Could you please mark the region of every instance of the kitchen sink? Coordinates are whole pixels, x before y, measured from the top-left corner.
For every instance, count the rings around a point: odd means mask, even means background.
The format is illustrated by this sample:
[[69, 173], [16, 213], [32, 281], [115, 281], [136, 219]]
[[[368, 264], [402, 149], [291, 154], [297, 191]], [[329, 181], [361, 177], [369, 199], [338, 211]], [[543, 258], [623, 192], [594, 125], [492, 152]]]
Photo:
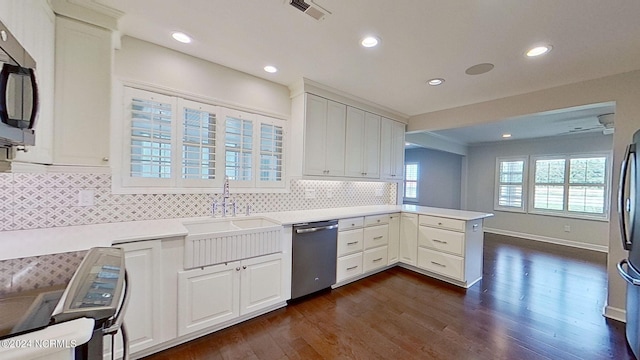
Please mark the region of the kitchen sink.
[[258, 256], [265, 255], [282, 251], [282, 225], [270, 219], [258, 216], [249, 217], [214, 218], [182, 222], [188, 233], [185, 239], [185, 269], [213, 265]]
[[281, 226], [277, 222], [263, 217], [247, 217], [245, 218], [215, 218], [190, 222], [184, 222], [183, 224], [187, 229], [189, 235], [193, 235], [241, 230], [246, 229], [254, 229], [258, 230], [262, 228], [277, 226]]

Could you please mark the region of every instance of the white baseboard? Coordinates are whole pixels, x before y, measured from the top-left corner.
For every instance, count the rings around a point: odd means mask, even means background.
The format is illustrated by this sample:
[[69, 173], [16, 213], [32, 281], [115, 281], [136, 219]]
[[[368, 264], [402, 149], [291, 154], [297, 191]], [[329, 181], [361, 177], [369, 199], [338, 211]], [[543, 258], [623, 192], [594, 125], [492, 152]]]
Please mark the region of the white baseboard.
[[521, 238], [537, 241], [579, 248], [601, 252], [608, 253], [608, 247], [603, 245], [599, 245], [579, 242], [570, 240], [554, 238], [532, 234], [523, 233], [507, 230], [484, 227], [484, 231], [490, 233]]
[[608, 305], [603, 308], [603, 315], [608, 318], [622, 322], [626, 322], [626, 311], [623, 309], [612, 307]]

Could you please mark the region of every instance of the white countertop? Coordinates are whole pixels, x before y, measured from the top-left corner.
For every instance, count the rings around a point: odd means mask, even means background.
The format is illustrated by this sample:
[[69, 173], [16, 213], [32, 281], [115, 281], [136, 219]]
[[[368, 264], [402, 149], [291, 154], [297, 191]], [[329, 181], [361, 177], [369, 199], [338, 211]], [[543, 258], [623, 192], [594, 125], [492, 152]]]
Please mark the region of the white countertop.
[[[187, 231], [182, 222], [208, 218], [206, 216], [196, 218], [182, 218], [125, 222], [50, 228], [28, 230], [6, 231], [0, 232], [0, 260], [74, 251], [86, 250], [92, 247], [103, 246], [111, 246], [118, 243], [174, 237], [179, 237], [187, 235]], [[406, 212], [457, 219], [465, 221], [486, 218], [494, 215], [489, 213], [408, 205], [382, 205], [378, 206], [367, 206], [290, 211], [253, 214], [250, 216], [264, 216], [286, 225], [301, 223], [398, 212]]]
[[368, 206], [336, 208], [291, 211], [256, 214], [270, 218], [279, 222], [284, 225], [289, 225], [308, 222], [329, 220], [382, 214], [397, 212], [405, 212], [458, 219], [466, 221], [484, 218], [493, 216], [494, 214], [461, 210], [438, 208], [410, 205], [379, 205], [375, 206]]

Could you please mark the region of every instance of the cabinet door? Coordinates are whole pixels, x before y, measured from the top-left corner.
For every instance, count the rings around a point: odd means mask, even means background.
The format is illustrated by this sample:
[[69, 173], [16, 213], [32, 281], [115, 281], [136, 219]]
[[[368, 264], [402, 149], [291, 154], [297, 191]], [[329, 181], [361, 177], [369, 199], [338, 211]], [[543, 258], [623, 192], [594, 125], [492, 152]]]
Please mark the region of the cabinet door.
[[383, 267], [387, 265], [388, 261], [388, 251], [387, 246], [383, 246], [363, 251], [363, 272], [367, 272], [375, 270]]
[[359, 109], [347, 107], [346, 134], [345, 161], [345, 175], [351, 177], [364, 177], [363, 163], [366, 149], [364, 147], [365, 117], [365, 112]]
[[380, 178], [380, 127], [381, 117], [377, 115], [369, 113], [365, 113], [365, 127], [363, 143], [364, 149], [363, 165], [364, 177], [371, 178]]
[[240, 262], [236, 261], [231, 263], [207, 267], [199, 269], [178, 272], [178, 336], [182, 336], [192, 332], [216, 325], [235, 318], [239, 316], [239, 301], [238, 297], [239, 291]]
[[327, 171], [326, 175], [331, 176], [343, 176], [345, 169], [345, 142], [346, 120], [346, 105], [329, 100], [327, 106], [327, 112], [325, 145], [326, 147], [325, 166]]
[[382, 118], [381, 123], [381, 131], [380, 138], [381, 136], [380, 151], [380, 174], [381, 178], [386, 179], [393, 179], [394, 168], [393, 167], [394, 156], [393, 151], [393, 135], [392, 124], [394, 121], [386, 118]]
[[388, 264], [390, 265], [399, 261], [399, 254], [400, 232], [400, 213], [394, 213], [389, 216], [389, 225], [388, 248]]
[[280, 253], [244, 260], [241, 262], [240, 307], [240, 315], [244, 315], [267, 307], [285, 301], [284, 297], [283, 266], [282, 255]]
[[108, 165], [111, 101], [112, 37], [110, 31], [81, 22], [62, 17], [56, 17], [55, 78], [54, 164], [89, 165]]
[[391, 165], [392, 171], [392, 178], [395, 180], [399, 180], [404, 178], [404, 163], [405, 141], [405, 125], [398, 122], [392, 121], [392, 149], [391, 147], [392, 159]]
[[[306, 94], [306, 107], [304, 137], [304, 173], [307, 175], [326, 175], [325, 157], [326, 153], [327, 115], [327, 109], [328, 100], [311, 94]], [[344, 145], [342, 145], [343, 149], [344, 154]]]
[[401, 216], [400, 237], [400, 245], [399, 256], [401, 262], [411, 265], [416, 265], [417, 255], [418, 224], [418, 215], [416, 214], [403, 213]]
[[[124, 249], [125, 253], [125, 264], [129, 280], [130, 288], [129, 302], [125, 313], [124, 322], [129, 339], [130, 353], [132, 354], [155, 345], [161, 342], [162, 314], [161, 247], [161, 240], [154, 240], [115, 245]], [[122, 346], [119, 336], [116, 336], [116, 356], [122, 356]]]

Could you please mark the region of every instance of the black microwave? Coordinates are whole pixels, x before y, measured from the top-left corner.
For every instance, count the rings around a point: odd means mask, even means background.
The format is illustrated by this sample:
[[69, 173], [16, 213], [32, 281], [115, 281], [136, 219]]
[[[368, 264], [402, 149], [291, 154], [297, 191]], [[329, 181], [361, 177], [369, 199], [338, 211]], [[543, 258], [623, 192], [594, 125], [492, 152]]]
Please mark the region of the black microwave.
[[35, 145], [35, 126], [38, 113], [38, 90], [35, 70], [36, 64], [34, 60], [19, 43], [4, 25], [0, 22], [0, 143], [0, 147]]

